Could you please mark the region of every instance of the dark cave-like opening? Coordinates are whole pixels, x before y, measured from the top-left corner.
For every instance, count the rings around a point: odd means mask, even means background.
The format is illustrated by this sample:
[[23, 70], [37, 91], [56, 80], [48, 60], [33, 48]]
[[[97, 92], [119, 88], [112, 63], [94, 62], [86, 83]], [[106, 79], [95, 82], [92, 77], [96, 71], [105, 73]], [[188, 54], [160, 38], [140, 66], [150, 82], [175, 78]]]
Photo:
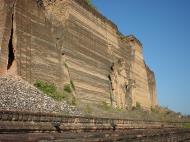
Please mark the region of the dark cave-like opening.
[[12, 24], [11, 33], [8, 46], [8, 61], [7, 70], [9, 70], [10, 69], [12, 65], [14, 60], [15, 60], [14, 50], [13, 45], [13, 15], [12, 17]]

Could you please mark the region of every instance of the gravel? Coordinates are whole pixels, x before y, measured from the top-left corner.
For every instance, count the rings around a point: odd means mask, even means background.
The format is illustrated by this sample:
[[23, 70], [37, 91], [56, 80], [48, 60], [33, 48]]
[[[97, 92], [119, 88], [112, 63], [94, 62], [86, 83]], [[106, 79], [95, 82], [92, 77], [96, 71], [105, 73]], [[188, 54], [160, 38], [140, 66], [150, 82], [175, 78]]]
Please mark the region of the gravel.
[[25, 111], [38, 112], [56, 112], [66, 114], [73, 115], [77, 116], [82, 114], [81, 113], [75, 106], [71, 106], [66, 103], [65, 101], [61, 102], [58, 102], [49, 97], [45, 95], [35, 87], [20, 78], [11, 76], [3, 76], [1, 77], [0, 78], [0, 109], [5, 110]]

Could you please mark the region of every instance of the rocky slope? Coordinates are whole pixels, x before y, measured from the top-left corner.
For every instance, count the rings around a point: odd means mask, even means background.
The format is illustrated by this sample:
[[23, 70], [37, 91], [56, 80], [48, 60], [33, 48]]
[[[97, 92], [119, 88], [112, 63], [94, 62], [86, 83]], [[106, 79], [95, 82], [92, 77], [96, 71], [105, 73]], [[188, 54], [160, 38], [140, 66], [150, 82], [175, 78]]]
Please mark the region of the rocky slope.
[[14, 77], [10, 76], [2, 76], [4, 77], [0, 77], [0, 109], [7, 110], [16, 110], [23, 111], [42, 112], [57, 112], [65, 114], [75, 115], [79, 115], [81, 114], [77, 108], [69, 105], [64, 102], [57, 102], [55, 101], [51, 98], [45, 95], [40, 91], [36, 88], [25, 81], [19, 78]]

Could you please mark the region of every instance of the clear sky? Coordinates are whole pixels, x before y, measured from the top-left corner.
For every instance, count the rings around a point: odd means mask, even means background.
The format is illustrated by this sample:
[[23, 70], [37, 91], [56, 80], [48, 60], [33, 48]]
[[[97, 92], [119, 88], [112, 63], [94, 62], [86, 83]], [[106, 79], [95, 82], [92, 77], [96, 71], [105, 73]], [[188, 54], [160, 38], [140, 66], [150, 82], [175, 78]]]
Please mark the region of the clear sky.
[[181, 112], [184, 114], [190, 114], [190, 0], [92, 0], [97, 9], [105, 16], [114, 22], [118, 27], [121, 32], [126, 35], [133, 34], [142, 42], [145, 60], [146, 62], [155, 73], [157, 82], [157, 90], [159, 105], [167, 107], [177, 112]]

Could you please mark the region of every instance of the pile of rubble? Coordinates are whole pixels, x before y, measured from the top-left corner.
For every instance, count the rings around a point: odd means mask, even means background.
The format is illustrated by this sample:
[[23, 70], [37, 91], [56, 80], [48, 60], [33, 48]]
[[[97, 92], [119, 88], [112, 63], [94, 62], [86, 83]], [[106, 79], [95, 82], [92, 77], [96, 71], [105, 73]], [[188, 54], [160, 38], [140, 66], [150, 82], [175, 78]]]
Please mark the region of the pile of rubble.
[[10, 76], [3, 76], [1, 77], [0, 78], [0, 109], [5, 110], [27, 111], [36, 112], [56, 112], [64, 114], [75, 115], [75, 116], [80, 115], [81, 115], [80, 111], [74, 106], [69, 105], [65, 102], [58, 102], [47, 96], [40, 91], [36, 88], [27, 82], [19, 78]]

